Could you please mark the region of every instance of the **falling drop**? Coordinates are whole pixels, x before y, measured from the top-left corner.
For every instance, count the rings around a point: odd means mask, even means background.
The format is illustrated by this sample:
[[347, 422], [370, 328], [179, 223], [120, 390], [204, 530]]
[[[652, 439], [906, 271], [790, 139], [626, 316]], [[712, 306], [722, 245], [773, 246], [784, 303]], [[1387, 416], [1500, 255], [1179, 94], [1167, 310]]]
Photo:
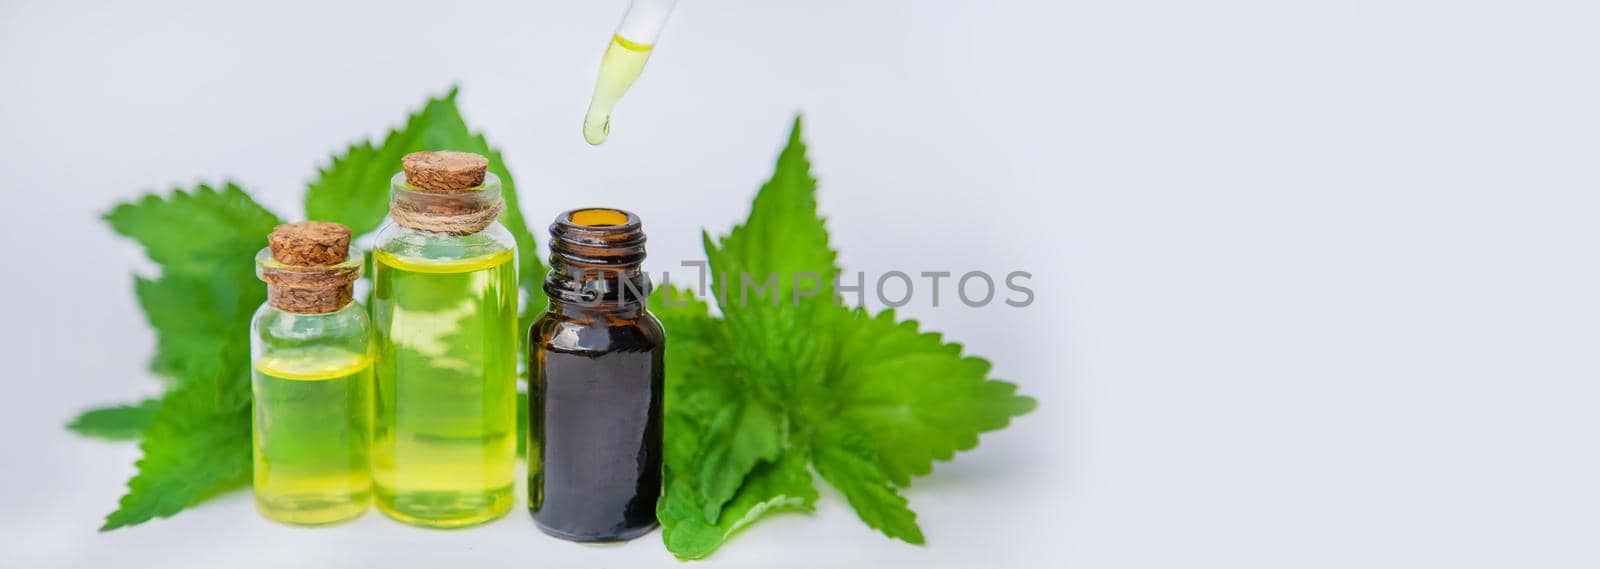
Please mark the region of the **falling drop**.
[[599, 77], [584, 122], [584, 138], [589, 144], [598, 145], [607, 140], [612, 111], [617, 103], [641, 73], [651, 53], [652, 45], [632, 42], [615, 33], [602, 59]]
[[602, 144], [608, 138], [612, 112], [616, 105], [640, 75], [652, 52], [653, 47], [677, 0], [633, 0], [611, 39], [603, 56], [597, 81], [584, 121], [583, 132], [585, 140], [592, 145]]

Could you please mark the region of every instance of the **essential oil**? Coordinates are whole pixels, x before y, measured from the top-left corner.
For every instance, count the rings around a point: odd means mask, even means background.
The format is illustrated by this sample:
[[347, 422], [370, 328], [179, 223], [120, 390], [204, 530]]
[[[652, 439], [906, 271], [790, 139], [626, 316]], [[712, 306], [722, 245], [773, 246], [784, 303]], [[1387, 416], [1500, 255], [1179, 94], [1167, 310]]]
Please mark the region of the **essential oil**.
[[263, 513], [276, 521], [299, 524], [324, 524], [353, 518], [364, 512], [370, 504], [368, 437], [371, 427], [371, 359], [365, 354], [330, 349], [325, 353], [281, 354], [255, 362], [253, 381], [256, 410], [254, 458], [256, 502]]
[[591, 145], [601, 145], [608, 137], [612, 113], [617, 103], [640, 75], [650, 57], [659, 36], [677, 0], [632, 0], [622, 20], [611, 37], [603, 56], [591, 101], [585, 116], [583, 131], [584, 138]]
[[461, 527], [482, 523], [505, 514], [512, 506], [516, 453], [517, 291], [514, 238], [496, 219], [502, 207], [499, 180], [485, 172], [487, 161], [474, 154], [441, 152], [406, 156], [406, 171], [393, 178], [390, 225], [380, 230], [374, 254], [373, 312], [377, 339], [376, 383], [377, 387], [373, 469], [378, 507], [387, 515], [408, 523], [431, 527]]
[[539, 527], [548, 534], [575, 541], [612, 541], [633, 539], [656, 526], [655, 508], [661, 491], [664, 330], [643, 304], [651, 287], [647, 276], [641, 269], [645, 239], [638, 217], [622, 210], [591, 208], [563, 213], [551, 227], [551, 270], [544, 287], [550, 298], [548, 310], [530, 327], [529, 439], [528, 443], [529, 507]]
[[583, 132], [585, 140], [592, 145], [602, 144], [608, 138], [612, 111], [618, 102], [642, 72], [652, 50], [653, 45], [631, 41], [615, 33], [603, 56], [599, 75], [584, 122]]
[[268, 238], [272, 246], [257, 257], [259, 273], [269, 284], [269, 301], [256, 314], [252, 324], [253, 394], [253, 487], [258, 510], [269, 519], [289, 524], [320, 525], [352, 519], [364, 513], [371, 501], [369, 455], [372, 414], [372, 382], [369, 325], [365, 310], [351, 300], [351, 283], [361, 274], [361, 257], [348, 258], [349, 230], [337, 224], [311, 222], [281, 226]]

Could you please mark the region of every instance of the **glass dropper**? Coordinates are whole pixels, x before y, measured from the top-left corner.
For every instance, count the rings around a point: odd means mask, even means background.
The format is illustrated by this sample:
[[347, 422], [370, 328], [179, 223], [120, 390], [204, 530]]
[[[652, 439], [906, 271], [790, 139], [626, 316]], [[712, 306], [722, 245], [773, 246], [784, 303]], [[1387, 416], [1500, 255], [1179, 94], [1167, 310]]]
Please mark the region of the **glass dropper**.
[[603, 57], [597, 82], [585, 117], [583, 131], [585, 140], [592, 145], [599, 145], [607, 139], [612, 111], [616, 104], [641, 73], [651, 53], [653, 47], [677, 0], [633, 0], [611, 39]]

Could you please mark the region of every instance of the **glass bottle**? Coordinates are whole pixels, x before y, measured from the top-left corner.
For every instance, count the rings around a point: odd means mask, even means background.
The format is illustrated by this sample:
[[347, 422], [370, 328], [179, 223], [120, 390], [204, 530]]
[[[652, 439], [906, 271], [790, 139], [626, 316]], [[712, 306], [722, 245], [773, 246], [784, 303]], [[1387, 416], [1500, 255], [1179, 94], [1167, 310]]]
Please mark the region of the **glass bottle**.
[[482, 523], [505, 514], [512, 507], [516, 445], [517, 320], [518, 302], [514, 237], [496, 220], [503, 206], [499, 179], [486, 172], [487, 160], [473, 153], [429, 152], [406, 156], [404, 171], [391, 180], [391, 222], [378, 232], [374, 249], [373, 315], [377, 341], [376, 382], [377, 388], [373, 470], [378, 508], [389, 516], [408, 523], [430, 527], [461, 527]]
[[539, 527], [548, 534], [573, 541], [614, 541], [632, 539], [656, 527], [656, 503], [661, 491], [664, 330], [644, 304], [652, 285], [640, 266], [645, 256], [645, 238], [638, 217], [623, 210], [592, 208], [563, 212], [550, 227], [552, 269], [543, 286], [550, 299], [547, 311], [531, 325], [529, 343], [529, 434], [528, 439], [529, 507]]
[[361, 273], [363, 261], [361, 255], [349, 256], [349, 230], [338, 224], [310, 222], [280, 226], [270, 237], [271, 246], [256, 256], [258, 275], [268, 283], [268, 301], [253, 315], [251, 340], [253, 407], [253, 489], [258, 510], [269, 519], [290, 524], [321, 525], [352, 519], [364, 513], [370, 503], [369, 445], [372, 416], [372, 364], [369, 323], [365, 310], [351, 299], [351, 286]]

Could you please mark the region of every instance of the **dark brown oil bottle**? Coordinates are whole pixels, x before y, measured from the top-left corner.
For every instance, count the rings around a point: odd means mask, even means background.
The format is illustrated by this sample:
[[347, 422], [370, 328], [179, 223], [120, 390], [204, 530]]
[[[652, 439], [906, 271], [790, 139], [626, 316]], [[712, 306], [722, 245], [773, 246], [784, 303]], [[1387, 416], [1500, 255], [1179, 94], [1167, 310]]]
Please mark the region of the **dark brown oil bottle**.
[[645, 239], [638, 216], [621, 210], [593, 208], [563, 212], [550, 227], [552, 269], [543, 286], [550, 299], [548, 310], [530, 327], [529, 435], [528, 439], [529, 507], [539, 527], [548, 534], [574, 541], [615, 541], [635, 538], [656, 527], [655, 507], [661, 491], [664, 330], [644, 305], [651, 286], [641, 267]]

